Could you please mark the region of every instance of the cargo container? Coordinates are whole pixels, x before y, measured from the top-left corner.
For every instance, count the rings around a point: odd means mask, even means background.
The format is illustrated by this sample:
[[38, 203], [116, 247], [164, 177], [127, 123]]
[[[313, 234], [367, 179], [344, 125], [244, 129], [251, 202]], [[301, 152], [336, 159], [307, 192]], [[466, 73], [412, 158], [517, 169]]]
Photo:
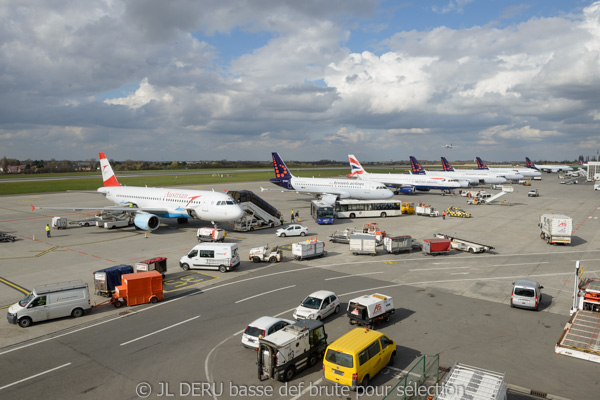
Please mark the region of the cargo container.
[[115, 308], [126, 304], [130, 306], [148, 303], [155, 303], [163, 299], [162, 275], [157, 271], [142, 272], [122, 275], [122, 284], [116, 287], [113, 296]]
[[423, 248], [422, 250], [424, 254], [434, 255], [443, 254], [448, 254], [451, 250], [451, 242], [449, 239], [439, 238], [434, 238], [430, 239], [423, 239]]
[[322, 257], [328, 253], [324, 250], [324, 242], [317, 240], [312, 241], [307, 241], [295, 243], [292, 244], [292, 252], [294, 259], [298, 260], [311, 259], [309, 258]]
[[111, 297], [116, 287], [121, 284], [121, 277], [125, 274], [130, 274], [134, 272], [132, 265], [118, 265], [100, 270], [94, 272], [94, 284], [95, 294], [107, 297]]
[[559, 243], [566, 244], [571, 244], [572, 226], [572, 219], [566, 215], [554, 214], [541, 214], [538, 226], [540, 229], [540, 237], [549, 244], [555, 244]]
[[355, 234], [350, 236], [349, 245], [349, 250], [352, 254], [356, 255], [363, 254], [368, 254], [374, 256], [376, 255], [377, 238], [376, 235], [370, 234]]

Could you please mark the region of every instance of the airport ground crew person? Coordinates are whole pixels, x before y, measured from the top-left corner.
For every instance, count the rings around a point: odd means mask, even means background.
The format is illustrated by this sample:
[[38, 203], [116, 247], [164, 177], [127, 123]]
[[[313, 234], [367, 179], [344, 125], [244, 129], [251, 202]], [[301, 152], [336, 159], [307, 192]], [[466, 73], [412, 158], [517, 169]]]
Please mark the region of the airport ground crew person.
[[47, 234], [47, 238], [50, 238], [51, 236], [50, 229], [51, 229], [49, 225], [50, 224], [47, 224], [45, 229]]
[[446, 210], [444, 210], [442, 214], [443, 220], [445, 220], [446, 214]]
[[291, 213], [291, 222], [294, 223], [295, 217], [294, 211], [292, 208]]

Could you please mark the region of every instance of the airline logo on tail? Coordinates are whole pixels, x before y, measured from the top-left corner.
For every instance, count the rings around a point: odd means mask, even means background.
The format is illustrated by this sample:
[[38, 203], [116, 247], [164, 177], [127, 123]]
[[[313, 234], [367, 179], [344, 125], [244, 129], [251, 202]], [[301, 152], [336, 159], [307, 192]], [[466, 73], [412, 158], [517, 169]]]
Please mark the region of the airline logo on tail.
[[104, 185], [106, 187], [121, 186], [116, 177], [106, 157], [105, 153], [101, 152], [100, 151], [99, 156], [101, 169]]
[[489, 170], [489, 169], [485, 163], [485, 162], [482, 161], [480, 157], [476, 157], [476, 160], [478, 168], [479, 169]]
[[270, 181], [273, 183], [288, 189], [294, 189], [290, 181], [293, 177], [289, 171], [287, 167], [277, 152], [273, 152], [272, 155], [275, 174], [275, 178], [271, 178]]
[[425, 174], [426, 172], [416, 158], [412, 156], [410, 156], [411, 169], [413, 174]]
[[538, 169], [532, 161], [527, 157], [526, 158], [526, 166], [529, 168], [535, 169], [538, 170]]
[[351, 174], [348, 175], [348, 177], [353, 177], [357, 175], [366, 174], [366, 172], [361, 165], [357, 159], [354, 155], [348, 155], [351, 168]]
[[454, 169], [451, 165], [447, 160], [445, 157], [441, 157], [442, 164], [444, 172], [445, 171], [454, 171]]

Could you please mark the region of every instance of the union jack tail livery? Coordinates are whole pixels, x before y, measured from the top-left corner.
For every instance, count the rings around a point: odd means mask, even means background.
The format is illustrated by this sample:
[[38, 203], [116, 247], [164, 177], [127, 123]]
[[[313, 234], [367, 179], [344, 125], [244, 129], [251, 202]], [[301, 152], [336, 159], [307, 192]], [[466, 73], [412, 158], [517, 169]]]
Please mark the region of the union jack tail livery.
[[485, 162], [482, 161], [480, 157], [476, 157], [476, 159], [477, 165], [479, 170], [489, 170], [489, 169]]
[[454, 171], [454, 169], [451, 165], [447, 160], [445, 157], [441, 157], [442, 164], [444, 172], [445, 171]]
[[354, 155], [348, 155], [351, 169], [351, 173], [346, 176], [350, 178], [351, 178], [356, 176], [360, 178], [362, 174], [363, 175], [366, 175], [367, 173], [361, 165], [360, 163]]
[[410, 155], [411, 170], [412, 174], [419, 174], [423, 175], [427, 173], [426, 172], [419, 162], [415, 157], [411, 156]]
[[99, 153], [100, 164], [104, 185], [105, 187], [109, 187], [122, 186], [118, 181], [106, 156], [104, 152]]

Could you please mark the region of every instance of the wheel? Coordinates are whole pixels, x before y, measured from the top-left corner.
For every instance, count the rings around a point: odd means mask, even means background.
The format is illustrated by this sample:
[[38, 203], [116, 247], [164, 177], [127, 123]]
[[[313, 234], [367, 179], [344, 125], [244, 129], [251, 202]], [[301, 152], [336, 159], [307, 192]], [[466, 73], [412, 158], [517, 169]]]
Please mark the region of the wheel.
[[114, 302], [114, 306], [115, 308], [119, 308], [122, 307], [123, 303], [119, 300], [118, 300]]
[[84, 315], [84, 310], [80, 308], [77, 308], [73, 310], [71, 315], [75, 318], [78, 318]]
[[340, 307], [341, 306], [337, 305], [334, 312], [336, 314], [339, 312], [340, 308]]
[[270, 228], [273, 228], [274, 226], [274, 222], [270, 222], [269, 225]]
[[351, 319], [349, 319], [349, 324], [351, 325], [355, 325], [355, 321]]
[[383, 218], [387, 217], [387, 214], [384, 212], [382, 212], [380, 216]]
[[88, 222], [86, 222], [86, 224], [85, 222], [83, 226], [85, 227], [89, 227], [90, 226]]
[[469, 248], [468, 251], [468, 252], [473, 253], [474, 253], [474, 249], [473, 248]]
[[188, 271], [189, 269], [189, 265], [187, 263], [183, 263], [185, 264], [181, 264], [183, 265], [181, 266], [183, 270]]
[[273, 256], [269, 258], [269, 262], [271, 263], [275, 263], [277, 262], [277, 258], [274, 256]]
[[320, 315], [316, 317], [317, 322], [318, 321], [321, 321], [321, 316]]
[[365, 388], [368, 386], [369, 382], [369, 375], [366, 375], [363, 379], [361, 383], [361, 385], [364, 389]]
[[392, 366], [394, 362], [394, 358], [396, 354], [396, 353], [394, 350], [392, 354], [391, 353], [390, 359], [388, 363], [389, 366]]
[[307, 235], [306, 234], [305, 232], [301, 232], [300, 235], [301, 236], [303, 237]]
[[225, 273], [227, 270], [225, 266], [224, 265], [220, 265], [219, 267], [219, 271], [222, 273]]
[[353, 219], [354, 217], [355, 219], [355, 214], [353, 213], [352, 212], [349, 216], [349, 218]]
[[286, 235], [285, 233], [281, 233], [280, 236], [280, 237], [284, 237], [285, 239]]
[[311, 354], [308, 360], [308, 367], [311, 367], [315, 365], [317, 361], [317, 357], [316, 354]]
[[384, 320], [386, 323], [390, 322], [390, 316], [388, 316], [390, 315], [386, 316]]
[[27, 317], [22, 317], [24, 318], [19, 319], [18, 323], [20, 327], [24, 328], [29, 327], [32, 323], [32, 322], [31, 318]]
[[250, 229], [250, 231], [254, 231], [254, 227], [250, 227], [249, 231]]
[[295, 370], [293, 366], [291, 366], [287, 368], [284, 373], [284, 381], [286, 381], [286, 382], [292, 379], [295, 373]]
[[150, 303], [154, 304], [158, 302], [158, 298], [154, 296], [150, 299]]
[[255, 255], [252, 259], [252, 260], [254, 263], [258, 263], [260, 262], [260, 258], [256, 256]]

